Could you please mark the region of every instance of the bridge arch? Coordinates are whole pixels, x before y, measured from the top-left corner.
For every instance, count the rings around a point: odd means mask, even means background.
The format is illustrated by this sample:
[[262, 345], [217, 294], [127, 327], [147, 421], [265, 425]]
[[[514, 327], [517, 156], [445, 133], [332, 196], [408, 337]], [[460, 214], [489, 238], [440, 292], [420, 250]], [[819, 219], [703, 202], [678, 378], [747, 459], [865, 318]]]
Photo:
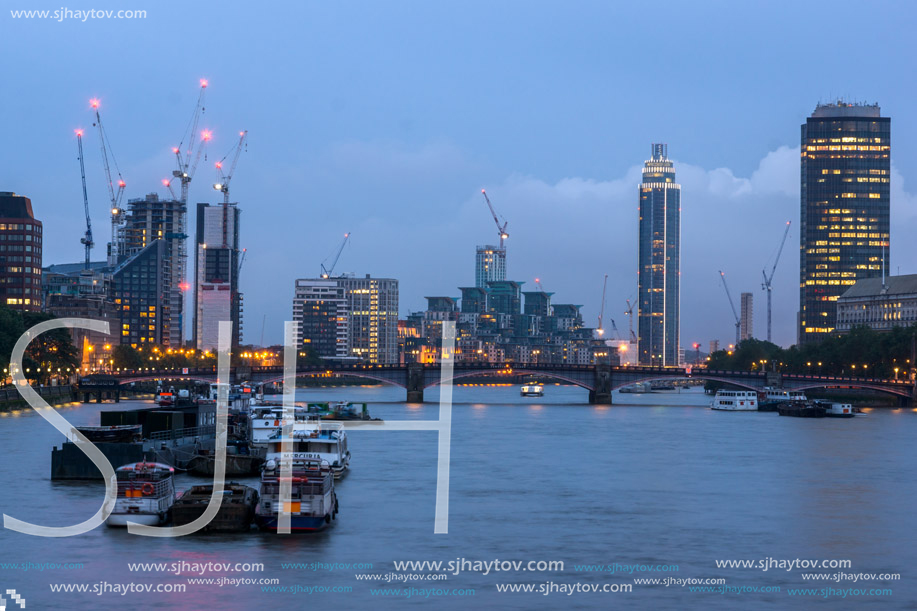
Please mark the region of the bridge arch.
[[[544, 379], [554, 379], [566, 382], [588, 390], [594, 390], [594, 386], [574, 377], [562, 374], [537, 370], [519, 369], [512, 369], [512, 375], [534, 375]], [[497, 377], [506, 374], [504, 370], [494, 369], [485, 369], [476, 371], [458, 372], [453, 374], [452, 381], [472, 377]], [[441, 384], [441, 377], [436, 379], [423, 387], [428, 388]]]
[[694, 375], [686, 375], [679, 377], [670, 375], [666, 376], [660, 376], [648, 375], [648, 376], [613, 385], [611, 390], [619, 390], [625, 387], [640, 383], [665, 380], [682, 379], [710, 381], [714, 381], [751, 391], [757, 391], [762, 389], [755, 386], [738, 382], [734, 380], [714, 376]]
[[[296, 378], [305, 377], [312, 377], [327, 374], [371, 380], [402, 388], [406, 388], [405, 384], [376, 373], [372, 370], [363, 370], [355, 371], [349, 370], [341, 371], [337, 371], [333, 369], [326, 369], [321, 371], [307, 372], [296, 372]], [[270, 384], [283, 382], [284, 375], [277, 376], [260, 380], [252, 385]]]
[[810, 384], [802, 385], [792, 385], [791, 389], [801, 391], [815, 389], [845, 389], [850, 388], [871, 390], [899, 397], [911, 398], [910, 388], [896, 388], [873, 383], [859, 383], [847, 381], [839, 382], [822, 381]]

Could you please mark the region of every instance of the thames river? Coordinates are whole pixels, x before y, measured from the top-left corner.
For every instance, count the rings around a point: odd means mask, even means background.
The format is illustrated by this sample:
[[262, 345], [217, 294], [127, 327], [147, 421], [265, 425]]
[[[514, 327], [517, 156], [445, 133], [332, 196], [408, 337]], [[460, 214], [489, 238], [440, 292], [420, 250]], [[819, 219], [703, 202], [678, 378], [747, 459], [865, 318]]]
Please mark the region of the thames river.
[[[588, 406], [584, 389], [549, 385], [543, 398], [520, 398], [518, 387], [457, 386], [454, 391], [449, 533], [433, 534], [438, 433], [430, 431], [348, 431], [352, 471], [337, 487], [341, 512], [331, 528], [317, 534], [280, 535], [264, 533], [147, 538], [104, 527], [76, 538], [46, 539], [0, 530], [0, 592], [13, 588], [34, 609], [195, 608], [364, 609], [413, 607], [432, 603], [446, 609], [610, 608], [687, 609], [824, 608], [913, 609], [917, 606], [917, 536], [910, 521], [917, 507], [917, 413], [909, 409], [877, 409], [851, 420], [786, 418], [773, 413], [721, 413], [705, 409], [711, 400], [700, 389], [614, 396], [613, 407]], [[0, 508], [4, 514], [42, 525], [61, 526], [82, 522], [97, 511], [105, 490], [100, 482], [50, 482], [50, 452], [63, 438], [33, 411], [0, 414]], [[344, 400], [369, 403], [370, 414], [388, 420], [436, 420], [439, 412], [437, 392], [428, 390], [424, 406], [404, 404], [404, 390], [382, 386], [298, 390], [297, 401]], [[61, 406], [55, 409], [75, 425], [98, 425], [100, 411], [149, 405], [149, 401]], [[460, 570], [395, 567], [395, 561], [454, 561]], [[183, 474], [176, 477], [178, 490], [206, 480]], [[142, 585], [164, 588], [184, 587], [185, 592], [137, 592]], [[729, 561], [753, 561], [750, 568], [721, 568]], [[161, 569], [129, 567], [138, 563], [165, 563]], [[498, 591], [534, 585], [532, 593]], [[51, 590], [85, 585], [84, 593]]]

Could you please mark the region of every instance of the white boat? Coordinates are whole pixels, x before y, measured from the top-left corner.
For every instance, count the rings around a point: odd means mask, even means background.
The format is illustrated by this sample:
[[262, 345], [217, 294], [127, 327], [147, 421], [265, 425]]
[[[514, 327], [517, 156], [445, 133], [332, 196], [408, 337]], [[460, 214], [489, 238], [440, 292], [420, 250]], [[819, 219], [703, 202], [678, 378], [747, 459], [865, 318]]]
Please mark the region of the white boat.
[[521, 396], [526, 397], [526, 396], [539, 397], [544, 396], [544, 389], [542, 385], [534, 384], [530, 385], [523, 385], [520, 392]]
[[[307, 410], [302, 407], [294, 407], [294, 419], [291, 436], [284, 438], [282, 428], [283, 408], [275, 406], [255, 407], [251, 420], [252, 444], [266, 447], [265, 461], [291, 459], [295, 460], [316, 459], [325, 461], [330, 465], [336, 479], [341, 478], [349, 470], [350, 456], [346, 433], [343, 423], [334, 421], [323, 421], [316, 417], [310, 417]], [[284, 453], [282, 447], [285, 440], [292, 444], [292, 451]]]
[[736, 390], [721, 390], [717, 391], [710, 409], [721, 411], [757, 411], [758, 407], [758, 401], [757, 392], [753, 391]]
[[622, 387], [619, 391], [621, 393], [640, 393], [638, 394], [646, 393], [651, 391], [651, 382], [639, 382], [634, 384]]
[[114, 509], [105, 522], [111, 527], [124, 527], [129, 522], [153, 526], [163, 524], [168, 521], [170, 511], [175, 499], [175, 491], [173, 482], [174, 468], [164, 464], [151, 462], [138, 462], [119, 467], [116, 472], [118, 490]]
[[847, 404], [831, 402], [829, 403], [823, 403], [822, 406], [826, 408], [825, 417], [843, 418], [852, 418], [856, 416], [853, 408], [851, 404]]

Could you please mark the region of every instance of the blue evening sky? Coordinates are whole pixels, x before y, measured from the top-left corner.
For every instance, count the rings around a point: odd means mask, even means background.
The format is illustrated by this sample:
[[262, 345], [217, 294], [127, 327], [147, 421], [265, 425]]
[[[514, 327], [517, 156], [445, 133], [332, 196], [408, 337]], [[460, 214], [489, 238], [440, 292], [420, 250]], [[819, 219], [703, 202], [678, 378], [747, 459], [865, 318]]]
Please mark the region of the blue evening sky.
[[[88, 100], [96, 96], [131, 198], [162, 189], [159, 181], [173, 170], [171, 152], [191, 116], [201, 76], [210, 80], [202, 127], [214, 129], [215, 139], [191, 186], [190, 203], [222, 201], [212, 189], [213, 163], [231, 149], [240, 129], [248, 129], [250, 142], [233, 180], [232, 196], [243, 209], [245, 341], [268, 342], [279, 342], [297, 277], [313, 277], [347, 230], [354, 233], [337, 270], [401, 279], [401, 315], [424, 308], [424, 295], [459, 295], [457, 287], [472, 284], [474, 245], [493, 241], [496, 231], [479, 193], [484, 186], [509, 224], [509, 275], [532, 288], [537, 275], [558, 302], [583, 303], [588, 325], [596, 324], [603, 274], [609, 273], [608, 315], [625, 329], [624, 300], [636, 292], [637, 182], [652, 142], [667, 142], [683, 189], [682, 344], [732, 339], [734, 324], [716, 271], [725, 270], [733, 292], [755, 292], [756, 336], [764, 335], [764, 296], [760, 286], [761, 268], [773, 257], [786, 219], [794, 223], [775, 281], [775, 340], [793, 344], [798, 303], [799, 127], [817, 103], [838, 98], [877, 102], [892, 120], [893, 179], [891, 271], [914, 273], [917, 253], [917, 155], [913, 73], [915, 4], [907, 2], [400, 2], [173, 2], [130, 0], [62, 3], [73, 9], [147, 10], [147, 19], [13, 20], [9, 9], [61, 9], [61, 3], [4, 0], [0, 21], [0, 116], [5, 117], [0, 189], [28, 195], [45, 227], [44, 264], [81, 260], [82, 208], [74, 127], [92, 128]], [[110, 226], [97, 135], [89, 131], [85, 141], [96, 246], [96, 259], [101, 259]]]

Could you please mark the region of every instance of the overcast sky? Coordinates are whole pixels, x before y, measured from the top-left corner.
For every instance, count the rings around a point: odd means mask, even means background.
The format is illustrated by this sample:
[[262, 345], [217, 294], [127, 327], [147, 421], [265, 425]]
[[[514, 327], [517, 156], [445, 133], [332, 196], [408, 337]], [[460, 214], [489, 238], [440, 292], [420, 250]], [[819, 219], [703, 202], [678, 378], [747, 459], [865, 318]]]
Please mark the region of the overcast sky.
[[[103, 118], [131, 198], [157, 191], [175, 163], [169, 149], [177, 144], [191, 115], [202, 76], [210, 80], [202, 126], [214, 130], [213, 143], [191, 186], [190, 202], [218, 202], [213, 163], [231, 149], [242, 128], [250, 132], [231, 187], [243, 211], [245, 342], [269, 342], [281, 341], [283, 321], [290, 318], [294, 278], [314, 276], [348, 230], [353, 236], [336, 269], [400, 279], [402, 315], [425, 308], [424, 295], [459, 295], [458, 286], [473, 285], [474, 246], [494, 241], [497, 232], [479, 192], [485, 186], [497, 210], [509, 220], [508, 275], [532, 288], [538, 276], [557, 303], [581, 303], [588, 325], [596, 325], [604, 273], [609, 274], [607, 315], [626, 333], [625, 299], [636, 294], [637, 212], [639, 172], [653, 142], [667, 142], [682, 189], [682, 345], [734, 338], [734, 323], [717, 271], [726, 271], [732, 293], [755, 292], [755, 335], [765, 335], [765, 304], [760, 271], [774, 257], [786, 220], [794, 221], [775, 279], [775, 341], [794, 343], [799, 279], [799, 127], [818, 102], [844, 98], [878, 103], [892, 122], [892, 272], [917, 273], [917, 128], [913, 74], [915, 4], [904, 2], [770, 2], [757, 4], [729, 2], [293, 2], [289, 3], [97, 1], [76, 8], [147, 10], [146, 20], [13, 20], [7, 8], [61, 8], [61, 4], [8, 0], [0, 17], [1, 114], [4, 125], [0, 188], [29, 196], [45, 230], [44, 264], [80, 261], [83, 214], [74, 127], [92, 128], [89, 98], [100, 97]], [[96, 132], [85, 136], [89, 190], [97, 246], [94, 259], [101, 259], [111, 230]]]

